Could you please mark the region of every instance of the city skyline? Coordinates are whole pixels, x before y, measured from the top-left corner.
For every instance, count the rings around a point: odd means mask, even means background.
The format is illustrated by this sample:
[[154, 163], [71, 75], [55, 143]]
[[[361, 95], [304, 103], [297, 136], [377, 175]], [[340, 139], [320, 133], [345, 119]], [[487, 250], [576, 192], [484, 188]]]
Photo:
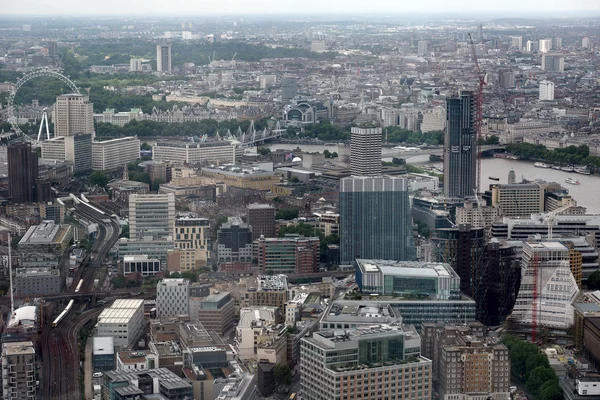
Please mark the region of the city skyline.
[[[536, 11], [536, 17], [557, 12], [566, 15], [582, 12], [588, 17], [592, 11], [600, 13], [600, 3], [593, 0], [578, 0], [568, 3], [550, 3], [539, 0], [529, 0], [525, 1], [511, 0], [505, 1], [501, 4], [477, 2], [473, 0], [462, 0], [450, 3], [439, 0], [426, 0], [421, 2], [408, 4], [382, 0], [371, 1], [367, 8], [362, 1], [352, 0], [343, 2], [339, 0], [326, 3], [318, 3], [307, 12], [303, 2], [297, 0], [281, 3], [270, 0], [259, 0], [249, 3], [239, 0], [227, 0], [215, 3], [192, 4], [179, 0], [166, 3], [155, 1], [142, 3], [138, 2], [123, 3], [111, 0], [100, 3], [83, 3], [72, 0], [60, 0], [53, 3], [52, 9], [44, 10], [44, 15], [66, 14], [71, 15], [150, 15], [154, 14], [169, 15], [181, 14], [188, 17], [195, 14], [246, 15], [298, 13], [302, 15], [325, 13], [344, 14], [363, 13], [389, 15], [395, 13], [420, 13], [433, 15], [442, 13], [459, 14], [466, 14], [480, 12], [501, 13], [505, 15], [517, 15], [521, 12]], [[39, 4], [37, 0], [27, 0], [9, 5], [4, 11], [6, 15], [39, 15]]]

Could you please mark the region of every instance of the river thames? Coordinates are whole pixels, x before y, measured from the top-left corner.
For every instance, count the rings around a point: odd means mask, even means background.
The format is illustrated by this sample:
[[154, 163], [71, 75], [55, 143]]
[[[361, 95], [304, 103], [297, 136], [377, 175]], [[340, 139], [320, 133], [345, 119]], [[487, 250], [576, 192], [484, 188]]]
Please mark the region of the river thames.
[[[533, 162], [495, 158], [484, 158], [482, 162], [482, 189], [488, 188], [490, 184], [507, 183], [509, 170], [514, 169], [518, 182], [522, 179], [533, 180], [539, 179], [549, 182], [557, 182], [567, 189], [580, 206], [586, 207], [588, 213], [600, 213], [600, 176], [586, 175], [575, 173], [569, 173], [559, 170], [539, 168], [534, 167]], [[280, 149], [293, 150], [299, 147], [304, 151], [313, 152], [322, 152], [326, 149], [333, 152], [338, 150], [338, 146], [283, 144], [276, 143], [265, 146], [273, 150]], [[430, 163], [428, 155], [420, 155], [407, 158], [407, 163], [415, 166], [434, 165], [441, 168], [443, 163]], [[565, 183], [566, 177], [571, 177], [579, 181], [581, 185], [573, 185]], [[490, 180], [489, 176], [498, 177], [499, 181]], [[383, 161], [391, 161], [391, 158], [384, 157]], [[396, 156], [402, 158], [402, 152]]]

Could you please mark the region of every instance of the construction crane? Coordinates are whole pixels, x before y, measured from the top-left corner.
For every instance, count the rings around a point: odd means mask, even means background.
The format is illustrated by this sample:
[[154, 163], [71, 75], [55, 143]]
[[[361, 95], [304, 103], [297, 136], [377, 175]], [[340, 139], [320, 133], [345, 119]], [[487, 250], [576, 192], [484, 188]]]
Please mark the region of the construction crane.
[[556, 220], [556, 216], [565, 211], [577, 205], [575, 201], [571, 199], [567, 203], [560, 207], [559, 207], [552, 211], [541, 215], [541, 222], [547, 224], [548, 240], [551, 241], [553, 240], [553, 225]]
[[480, 142], [481, 134], [483, 106], [483, 86], [486, 85], [486, 73], [480, 70], [480, 68], [476, 52], [475, 44], [470, 33], [469, 34], [469, 40], [472, 56], [472, 61], [474, 62], [476, 69], [476, 73], [478, 81], [478, 89], [476, 99], [476, 129], [477, 155], [476, 188], [478, 192], [480, 192], [481, 178], [481, 146]]

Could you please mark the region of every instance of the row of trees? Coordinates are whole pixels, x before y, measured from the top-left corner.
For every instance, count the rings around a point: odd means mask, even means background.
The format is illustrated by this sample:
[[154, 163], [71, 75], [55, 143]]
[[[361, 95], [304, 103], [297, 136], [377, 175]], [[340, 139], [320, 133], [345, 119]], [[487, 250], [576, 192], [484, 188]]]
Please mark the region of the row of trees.
[[[351, 134], [350, 135], [351, 126], [340, 128], [328, 122], [308, 125], [302, 129], [295, 127], [288, 127], [284, 136], [286, 138], [296, 138], [317, 139], [323, 141], [345, 141], [350, 140]], [[388, 127], [383, 129], [382, 135], [384, 142], [386, 138], [389, 143], [394, 143], [419, 144], [438, 145], [443, 144], [444, 136], [443, 131], [434, 131], [423, 133], [417, 132], [396, 127]]]
[[[121, 127], [106, 123], [96, 123], [96, 134], [100, 137], [117, 137], [126, 136], [149, 137], [158, 137], [163, 136], [168, 137], [177, 136], [188, 137], [215, 136], [217, 131], [222, 135], [226, 134], [229, 129], [234, 135], [239, 127], [243, 132], [247, 131], [251, 121], [242, 121], [241, 123], [234, 119], [220, 122], [213, 119], [206, 119], [198, 122], [170, 123], [145, 120], [141, 121], [133, 120]], [[260, 130], [265, 128], [267, 123], [267, 119], [255, 120], [255, 129]]]
[[536, 344], [522, 340], [510, 335], [508, 335], [502, 338], [502, 343], [508, 348], [511, 361], [511, 370], [513, 374], [525, 383], [527, 391], [534, 396], [538, 400], [563, 400], [563, 392], [559, 385], [559, 380], [555, 372], [550, 366], [548, 359]]
[[542, 160], [554, 163], [567, 164], [589, 165], [595, 167], [600, 167], [600, 157], [590, 155], [589, 147], [586, 145], [574, 146], [574, 145], [563, 148], [558, 148], [551, 150], [547, 149], [544, 145], [527, 143], [514, 143], [506, 146], [506, 151], [518, 156], [522, 159], [529, 160]]

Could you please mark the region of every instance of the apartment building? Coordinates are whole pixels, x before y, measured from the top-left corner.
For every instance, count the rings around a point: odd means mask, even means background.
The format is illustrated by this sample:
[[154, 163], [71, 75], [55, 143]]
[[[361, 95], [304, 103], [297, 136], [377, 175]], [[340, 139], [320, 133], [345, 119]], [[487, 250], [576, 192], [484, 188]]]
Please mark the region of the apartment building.
[[2, 363], [2, 389], [3, 399], [13, 399], [36, 400], [36, 362], [35, 349], [32, 342], [27, 341], [25, 342], [4, 342], [2, 345], [1, 359]]
[[175, 238], [174, 243], [176, 248], [180, 249], [180, 271], [187, 271], [201, 268], [207, 266], [211, 257], [210, 222], [208, 218], [195, 218], [187, 216], [175, 219]]

